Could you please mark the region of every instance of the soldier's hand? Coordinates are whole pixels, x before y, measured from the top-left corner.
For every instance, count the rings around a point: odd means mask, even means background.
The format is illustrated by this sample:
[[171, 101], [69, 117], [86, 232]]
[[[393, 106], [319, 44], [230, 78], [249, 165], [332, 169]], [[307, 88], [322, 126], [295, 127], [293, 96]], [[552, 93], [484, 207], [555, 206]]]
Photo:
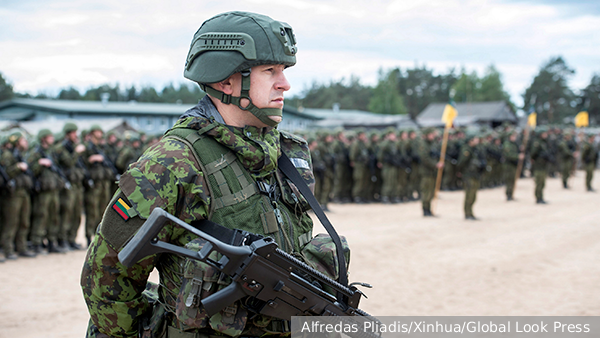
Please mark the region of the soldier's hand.
[[384, 165], [380, 162], [377, 162], [377, 166], [380, 170], [383, 166]]
[[81, 144], [78, 144], [75, 148], [75, 152], [78, 153], [82, 153], [86, 149], [85, 145]]
[[46, 158], [40, 158], [38, 161], [38, 163], [39, 165], [47, 167], [51, 167], [52, 165], [52, 161], [50, 159]]
[[436, 164], [436, 168], [437, 168], [439, 169], [444, 167], [444, 161], [441, 161]]
[[28, 164], [24, 162], [19, 162], [18, 164], [17, 162], [17, 167], [22, 171], [26, 171], [28, 168]]
[[518, 155], [519, 160], [523, 160], [525, 158], [525, 154], [521, 153]]
[[95, 155], [91, 155], [88, 159], [88, 162], [92, 163], [99, 162], [103, 162], [104, 160], [104, 159], [103, 155], [97, 154], [93, 154]]

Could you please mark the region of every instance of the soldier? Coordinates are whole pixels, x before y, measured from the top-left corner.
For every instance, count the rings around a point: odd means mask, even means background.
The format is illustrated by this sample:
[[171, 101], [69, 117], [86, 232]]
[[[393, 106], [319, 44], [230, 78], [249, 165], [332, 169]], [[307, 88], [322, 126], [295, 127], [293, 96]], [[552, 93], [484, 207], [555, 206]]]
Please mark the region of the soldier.
[[397, 145], [398, 151], [399, 162], [398, 171], [398, 176], [396, 190], [393, 196], [398, 196], [397, 200], [391, 202], [401, 203], [399, 202], [409, 201], [408, 193], [409, 179], [412, 170], [411, 165], [412, 159], [409, 153], [409, 135], [407, 130], [400, 132], [400, 138]]
[[332, 146], [335, 163], [335, 173], [333, 193], [334, 202], [341, 203], [347, 203], [351, 202], [352, 192], [352, 171], [350, 166], [349, 149], [350, 142], [342, 129], [341, 129], [336, 132], [336, 138]]
[[573, 139], [573, 135], [571, 131], [566, 131], [563, 136], [563, 139], [559, 142], [558, 146], [558, 150], [561, 175], [564, 189], [568, 189], [568, 180], [570, 176], [573, 169], [574, 161], [577, 155], [577, 147], [575, 142]]
[[333, 135], [327, 132], [323, 132], [321, 136], [321, 142], [319, 142], [319, 146], [321, 154], [322, 159], [325, 165], [325, 169], [323, 179], [320, 195], [316, 196], [321, 206], [325, 211], [329, 211], [328, 207], [328, 203], [332, 192], [334, 183], [335, 163], [335, 156], [332, 147], [334, 139]]
[[532, 162], [532, 170], [535, 182], [535, 195], [537, 204], [547, 204], [543, 197], [543, 190], [545, 186], [545, 181], [548, 174], [548, 165], [551, 163], [556, 162], [548, 146], [548, 130], [544, 127], [540, 127], [536, 134], [540, 135], [533, 141], [530, 154]]
[[141, 155], [141, 141], [138, 135], [126, 135], [126, 140], [128, 143], [126, 146], [122, 147], [116, 159], [115, 164], [120, 173], [125, 172], [130, 164], [134, 163]]
[[110, 181], [109, 171], [105, 163], [105, 156], [100, 147], [103, 134], [102, 128], [96, 124], [91, 127], [89, 134], [89, 140], [86, 144], [86, 149], [82, 154], [85, 164], [89, 171], [91, 180], [94, 184], [85, 188], [84, 197], [86, 220], [86, 233], [87, 245], [89, 246], [92, 238], [96, 232], [96, 228], [100, 222], [102, 213], [106, 205], [103, 201], [105, 196], [107, 187], [110, 186], [105, 182]]
[[58, 238], [60, 231], [60, 225], [58, 217], [60, 208], [59, 199], [60, 190], [65, 187], [64, 173], [56, 166], [55, 155], [52, 147], [54, 143], [54, 135], [47, 129], [41, 129], [38, 134], [39, 145], [29, 154], [28, 161], [37, 183], [35, 188], [36, 194], [33, 203], [33, 220], [31, 234], [31, 241], [35, 251], [39, 253], [44, 239], [48, 240], [48, 253], [64, 253], [66, 249], [58, 244]]
[[60, 201], [60, 223], [62, 227], [61, 237], [58, 241], [63, 240], [63, 245], [73, 250], [83, 250], [82, 246], [76, 242], [77, 233], [81, 222], [81, 215], [83, 210], [84, 194], [84, 183], [89, 175], [80, 155], [85, 151], [85, 145], [78, 142], [77, 125], [71, 122], [67, 122], [63, 127], [64, 138], [60, 144], [56, 146], [55, 151], [58, 164], [62, 168], [70, 183], [70, 189], [65, 189], [61, 190]]
[[443, 158], [440, 162], [440, 146], [438, 142], [436, 142], [437, 132], [436, 128], [427, 128], [423, 130], [424, 140], [419, 147], [420, 169], [422, 202], [423, 212], [425, 217], [432, 216], [431, 207], [431, 202], [434, 196], [437, 171], [444, 166]]
[[524, 153], [520, 153], [517, 141], [518, 134], [515, 129], [509, 133], [508, 141], [507, 139], [503, 144], [502, 149], [502, 154], [504, 162], [504, 166], [503, 170], [504, 174], [504, 178], [506, 186], [506, 191], [507, 201], [512, 201], [514, 200], [513, 196], [517, 169], [519, 160], [523, 161], [524, 157]]
[[[208, 317], [201, 300], [229, 282], [227, 278], [221, 278], [204, 264], [172, 254], [150, 255], [127, 269], [119, 263], [117, 254], [155, 208], [159, 207], [188, 223], [208, 218], [226, 229], [239, 229], [274, 238], [282, 249], [301, 258], [301, 251], [311, 239], [312, 223], [304, 198], [294, 193], [298, 189], [278, 168], [279, 153], [287, 154], [307, 184], [313, 183], [307, 144], [303, 139], [275, 128], [282, 118], [283, 95], [290, 87], [283, 72], [285, 68], [295, 64], [295, 39], [290, 26], [262, 15], [242, 12], [232, 12], [219, 15], [205, 22], [194, 37], [183, 76], [199, 83], [207, 95], [193, 108], [186, 112], [158, 143], [147, 150], [139, 161], [130, 166], [119, 182], [119, 189], [107, 208], [84, 265], [81, 281], [84, 295], [91, 317], [88, 336], [137, 336], [145, 315], [152, 310], [143, 292], [150, 272], [156, 267], [160, 272], [159, 301], [155, 308], [155, 319], [162, 310], [167, 333], [153, 333], [153, 337], [226, 337], [276, 335], [290, 335], [289, 322], [251, 312], [250, 303], [236, 301], [212, 317]], [[172, 225], [166, 225], [156, 237], [161, 240], [199, 250], [204, 242], [192, 234]], [[215, 35], [225, 35], [225, 39], [241, 37], [247, 41], [239, 50], [220, 49], [217, 41], [212, 44], [210, 38]]]
[[381, 170], [382, 183], [381, 198], [381, 202], [385, 204], [396, 203], [399, 197], [397, 193], [398, 191], [398, 175], [400, 157], [398, 153], [398, 146], [396, 133], [393, 128], [388, 128], [384, 135], [384, 140], [377, 155], [377, 165]]
[[477, 191], [479, 187], [482, 173], [486, 170], [487, 166], [485, 150], [479, 144], [479, 136], [472, 134], [467, 137], [466, 142], [461, 148], [457, 165], [460, 169], [462, 174], [464, 185], [465, 194], [464, 207], [465, 219], [470, 220], [477, 220], [473, 213], [473, 206], [476, 200]]
[[[407, 190], [408, 200], [410, 201], [414, 201], [421, 197], [421, 172], [420, 168], [421, 162], [419, 151], [420, 146], [423, 141], [422, 139], [418, 137], [416, 130], [409, 130], [409, 138], [407, 148], [406, 150], [411, 159], [410, 164], [411, 169], [408, 182]], [[415, 197], [415, 193], [416, 193], [418, 197]]]
[[2, 247], [6, 258], [13, 260], [19, 256], [24, 257], [36, 257], [35, 253], [28, 249], [27, 244], [27, 237], [29, 233], [31, 210], [30, 192], [33, 187], [33, 182], [30, 169], [28, 165], [21, 155], [28, 150], [28, 141], [22, 133], [17, 131], [9, 136], [8, 140], [13, 145], [11, 149], [4, 150], [0, 160], [0, 164], [6, 171], [9, 181], [7, 184], [10, 188], [5, 189], [1, 207], [5, 212], [2, 219]]
[[586, 141], [584, 138], [583, 144], [581, 148], [581, 158], [584, 168], [586, 172], [586, 187], [587, 191], [592, 192], [594, 191], [591, 184], [593, 178], [593, 174], [598, 162], [598, 150], [595, 143], [595, 134], [591, 134]]
[[370, 177], [371, 177], [369, 166], [369, 150], [367, 134], [363, 129], [358, 129], [356, 138], [350, 147], [350, 165], [353, 170], [353, 180], [352, 195], [354, 202], [359, 204], [368, 202], [369, 200], [368, 194], [369, 194]]

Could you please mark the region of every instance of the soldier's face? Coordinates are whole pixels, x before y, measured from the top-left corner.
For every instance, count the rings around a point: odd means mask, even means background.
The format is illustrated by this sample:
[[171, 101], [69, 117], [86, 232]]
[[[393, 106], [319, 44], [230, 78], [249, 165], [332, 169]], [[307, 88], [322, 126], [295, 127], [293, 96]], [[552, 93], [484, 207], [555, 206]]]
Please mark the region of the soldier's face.
[[[249, 95], [254, 105], [259, 108], [273, 108], [282, 109], [284, 105], [284, 92], [289, 90], [291, 87], [284, 74], [285, 65], [261, 65], [252, 67], [250, 77], [251, 82]], [[240, 73], [236, 73], [230, 77], [233, 91], [233, 96], [239, 96], [241, 93], [241, 86], [242, 78]], [[281, 121], [281, 117], [277, 116], [269, 117], [277, 122]], [[242, 99], [241, 104], [244, 108], [249, 103], [247, 100]]]

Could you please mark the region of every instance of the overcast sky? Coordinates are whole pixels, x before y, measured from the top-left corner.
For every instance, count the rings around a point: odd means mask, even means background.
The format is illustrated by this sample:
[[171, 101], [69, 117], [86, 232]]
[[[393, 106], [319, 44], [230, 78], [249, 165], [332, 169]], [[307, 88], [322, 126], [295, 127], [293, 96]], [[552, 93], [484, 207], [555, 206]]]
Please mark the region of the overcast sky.
[[265, 0], [208, 1], [152, 0], [53, 1], [45, 0], [0, 0], [0, 70], [18, 92], [57, 94], [58, 89], [73, 86], [81, 90], [104, 83], [120, 83], [122, 87], [148, 85], [161, 89], [165, 84], [186, 82], [182, 75], [184, 62], [192, 36], [204, 20], [218, 13], [234, 10], [255, 11], [288, 23], [293, 27], [298, 43], [297, 65], [286, 71], [292, 87], [289, 95], [299, 94], [314, 81], [326, 82], [357, 75], [364, 84], [372, 85], [377, 82], [378, 69], [403, 68], [424, 65], [438, 73], [446, 73], [449, 68], [476, 70], [480, 76], [488, 65], [493, 64], [502, 73], [505, 86], [516, 104], [522, 105], [521, 95], [530, 84], [542, 65], [552, 57], [561, 55], [576, 72], [569, 84], [576, 90], [586, 87], [594, 73], [600, 73], [600, 1], [533, 0], [529, 1], [503, 0], [460, 1], [456, 0]]

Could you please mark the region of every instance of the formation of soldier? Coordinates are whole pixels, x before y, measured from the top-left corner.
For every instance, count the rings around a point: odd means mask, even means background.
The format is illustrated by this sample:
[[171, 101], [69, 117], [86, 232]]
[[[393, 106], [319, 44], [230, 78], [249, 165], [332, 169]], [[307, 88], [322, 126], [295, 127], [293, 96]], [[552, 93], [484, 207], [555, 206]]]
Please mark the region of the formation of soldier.
[[515, 178], [524, 176], [528, 172], [534, 178], [536, 203], [546, 204], [543, 194], [546, 176], [556, 177], [560, 175], [565, 189], [569, 188], [568, 181], [578, 162], [586, 171], [586, 190], [593, 191], [591, 182], [598, 158], [598, 146], [594, 135], [577, 134], [573, 128], [547, 127], [542, 126], [532, 131], [518, 130], [506, 124], [494, 129], [484, 129], [452, 128], [449, 133], [445, 156], [441, 158], [442, 131], [435, 128], [368, 130], [361, 128], [350, 130], [339, 129], [332, 132], [323, 130], [304, 134], [310, 146], [315, 178], [315, 195], [326, 211], [329, 202], [340, 203], [400, 203], [421, 200], [424, 216], [433, 216], [431, 205], [435, 192], [438, 169], [443, 167], [443, 175], [440, 184], [441, 190], [465, 190], [464, 210], [466, 219], [474, 220], [473, 207], [478, 189], [506, 185], [506, 201], [513, 201]]
[[1, 138], [0, 174], [0, 262], [17, 259], [21, 257], [30, 258], [49, 253], [63, 253], [73, 250], [82, 250], [83, 246], [75, 241], [84, 214], [85, 216], [85, 232], [88, 246], [108, 202], [117, 188], [116, 182], [129, 165], [137, 160], [145, 147], [158, 139], [145, 140], [147, 135], [130, 132], [118, 135], [111, 131], [105, 135], [100, 125], [93, 125], [90, 130], [78, 132], [77, 124], [66, 122], [60, 135], [55, 135], [48, 129], [43, 129], [34, 137], [29, 137], [20, 129], [9, 131]]

